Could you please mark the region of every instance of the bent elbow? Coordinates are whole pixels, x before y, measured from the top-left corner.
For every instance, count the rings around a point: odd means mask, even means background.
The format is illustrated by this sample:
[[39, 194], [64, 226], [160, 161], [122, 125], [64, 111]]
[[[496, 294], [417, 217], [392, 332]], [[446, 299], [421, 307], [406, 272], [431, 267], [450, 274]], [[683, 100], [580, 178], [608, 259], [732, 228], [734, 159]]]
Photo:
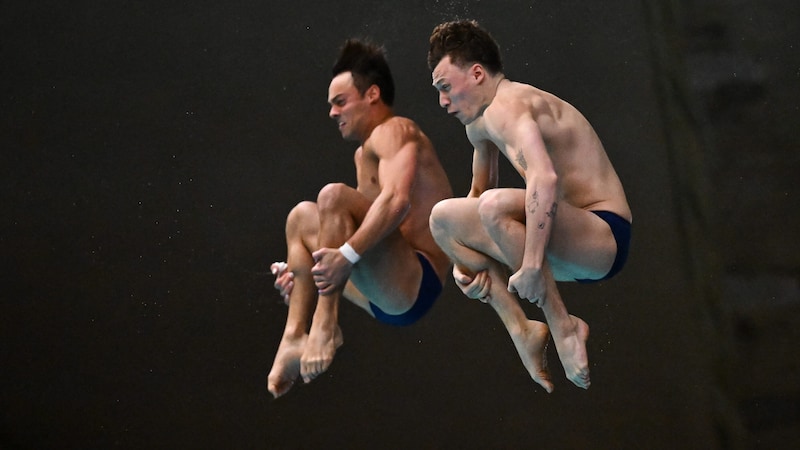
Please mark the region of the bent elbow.
[[411, 202], [410, 197], [403, 195], [396, 195], [392, 200], [391, 205], [391, 209], [392, 213], [396, 214], [401, 217], [405, 217], [411, 207]]
[[548, 171], [548, 172], [536, 174], [528, 180], [528, 185], [534, 185], [538, 187], [547, 188], [555, 188], [558, 183], [558, 174], [554, 171]]

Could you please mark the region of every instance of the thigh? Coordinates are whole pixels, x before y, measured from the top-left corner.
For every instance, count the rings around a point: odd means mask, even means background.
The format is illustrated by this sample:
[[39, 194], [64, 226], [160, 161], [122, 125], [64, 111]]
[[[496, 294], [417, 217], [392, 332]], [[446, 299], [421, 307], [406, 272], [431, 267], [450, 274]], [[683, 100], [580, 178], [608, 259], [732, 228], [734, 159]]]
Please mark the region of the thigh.
[[354, 267], [350, 277], [351, 290], [344, 293], [350, 300], [369, 311], [368, 302], [373, 303], [388, 314], [399, 314], [405, 312], [413, 306], [417, 297], [422, 276], [422, 269], [415, 250], [403, 237], [399, 231], [395, 230], [363, 254], [361, 259]]
[[577, 279], [599, 279], [606, 275], [612, 266], [615, 258], [617, 249], [615, 240], [610, 227], [606, 222], [591, 211], [575, 207], [565, 202], [560, 202], [558, 208], [557, 215], [547, 248], [547, 257], [557, 281], [573, 281]]
[[[398, 314], [406, 311], [415, 303], [422, 275], [422, 270], [415, 250], [406, 240], [399, 229], [395, 229], [362, 254], [359, 262], [354, 266], [344, 292], [346, 298], [369, 312], [369, 302], [373, 303], [389, 314]], [[372, 203], [357, 190], [339, 185], [337, 188], [338, 204], [343, 206], [354, 219], [355, 230], [360, 227]]]
[[[616, 244], [609, 225], [591, 211], [576, 207], [564, 201], [560, 201], [556, 216], [546, 250], [546, 256], [556, 279], [560, 281], [571, 281], [584, 278], [597, 279], [608, 273], [616, 255]], [[491, 191], [495, 212], [525, 225], [526, 221], [525, 208], [525, 191], [521, 189], [495, 189]]]
[[[546, 255], [556, 281], [571, 281], [584, 278], [596, 279], [601, 278], [610, 270], [616, 256], [617, 244], [608, 224], [592, 212], [561, 201], [558, 206], [558, 211], [546, 250]], [[454, 239], [499, 261], [505, 260], [501, 250], [483, 227], [478, 212], [478, 199], [464, 198], [447, 200], [453, 206], [448, 214], [453, 218], [452, 234]], [[520, 246], [524, 247], [524, 229], [526, 221], [525, 208], [525, 189], [493, 189], [486, 192], [491, 194], [495, 213], [520, 223]]]
[[462, 259], [459, 263], [477, 270], [488, 267], [485, 257], [504, 262], [505, 258], [502, 254], [502, 251], [483, 226], [479, 212], [480, 199], [476, 198], [451, 198], [438, 203], [433, 211], [438, 235], [446, 236], [445, 242], [440, 245], [454, 245], [466, 247], [477, 252], [482, 255], [461, 254]]

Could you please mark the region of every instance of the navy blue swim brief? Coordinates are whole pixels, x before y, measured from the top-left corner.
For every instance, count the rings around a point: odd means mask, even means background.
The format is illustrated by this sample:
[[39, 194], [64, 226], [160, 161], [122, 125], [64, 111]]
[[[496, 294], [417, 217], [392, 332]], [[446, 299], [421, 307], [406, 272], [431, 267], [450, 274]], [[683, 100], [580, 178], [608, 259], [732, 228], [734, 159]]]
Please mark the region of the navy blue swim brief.
[[617, 251], [615, 259], [609, 272], [603, 277], [597, 280], [591, 279], [575, 279], [580, 283], [591, 283], [609, 279], [618, 273], [623, 267], [627, 259], [629, 251], [631, 236], [631, 223], [613, 212], [605, 211], [591, 211], [609, 224], [613, 235], [617, 245]]
[[407, 311], [398, 315], [394, 315], [388, 314], [370, 301], [369, 306], [376, 319], [380, 321], [391, 325], [402, 326], [411, 325], [422, 317], [431, 307], [442, 291], [442, 284], [437, 274], [426, 257], [419, 253], [417, 253], [422, 269], [422, 277], [417, 299], [412, 307]]

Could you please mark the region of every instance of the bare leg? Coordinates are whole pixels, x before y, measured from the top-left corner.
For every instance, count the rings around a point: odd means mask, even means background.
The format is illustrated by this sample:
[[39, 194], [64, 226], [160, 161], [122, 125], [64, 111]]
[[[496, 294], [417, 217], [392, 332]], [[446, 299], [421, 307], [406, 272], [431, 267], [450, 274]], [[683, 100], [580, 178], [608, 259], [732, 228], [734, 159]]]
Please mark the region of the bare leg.
[[304, 334], [296, 338], [284, 335], [280, 342], [272, 368], [268, 376], [268, 389], [275, 399], [287, 393], [294, 384], [300, 373], [300, 359], [308, 336]]
[[434, 238], [442, 249], [459, 267], [465, 273], [471, 275], [483, 270], [488, 270], [492, 281], [487, 301], [495, 311], [505, 326], [523, 363], [533, 380], [542, 386], [548, 393], [554, 390], [547, 367], [546, 358], [546, 350], [548, 339], [548, 327], [544, 323], [527, 319], [515, 296], [506, 290], [507, 277], [500, 265], [484, 254], [467, 247], [453, 236], [469, 236], [472, 232], [485, 233], [480, 226], [474, 230], [464, 230], [468, 225], [477, 223], [477, 199], [451, 199], [438, 203], [431, 214], [431, 228]]
[[548, 263], [545, 261], [544, 268], [547, 285], [547, 296], [541, 307], [552, 334], [556, 348], [567, 378], [578, 387], [588, 389], [590, 385], [590, 377], [586, 345], [589, 335], [589, 327], [583, 320], [568, 313], [558, 290]]
[[489, 269], [492, 285], [486, 302], [493, 308], [505, 326], [525, 367], [534, 381], [540, 385], [550, 394], [554, 389], [547, 366], [546, 351], [549, 338], [548, 326], [541, 322], [527, 319], [524, 312], [519, 304], [518, 298], [507, 290], [504, 280], [507, 279], [499, 265], [493, 264]]
[[268, 376], [268, 389], [276, 398], [286, 393], [292, 386], [300, 374], [300, 363], [308, 338], [307, 331], [317, 296], [316, 289], [310, 271], [314, 263], [311, 254], [318, 246], [317, 237], [319, 230], [319, 222], [317, 206], [310, 202], [302, 202], [291, 211], [286, 221], [287, 261], [288, 269], [294, 273], [294, 284], [290, 297], [286, 326], [271, 370]]
[[[342, 289], [328, 295], [320, 295], [311, 325], [308, 339], [301, 360], [300, 373], [306, 383], [310, 382], [328, 369], [332, 363], [336, 352], [343, 342], [342, 333], [338, 326], [338, 310]], [[342, 190], [349, 189], [345, 185], [337, 184], [329, 184], [321, 190], [318, 197], [319, 219], [320, 227], [318, 237], [319, 247], [337, 248], [345, 242], [347, 238], [353, 234], [356, 228], [356, 224], [349, 210], [350, 205], [346, 205], [342, 195]]]
[[[583, 320], [569, 314], [559, 292], [549, 263], [545, 260], [542, 268], [547, 284], [547, 296], [540, 305], [551, 331], [556, 348], [567, 378], [577, 386], [586, 389], [590, 386], [588, 359], [586, 344], [589, 334], [589, 327]], [[482, 224], [500, 252], [498, 259], [514, 270], [518, 270], [522, 263], [524, 246], [519, 244], [525, 241], [524, 207], [524, 190], [501, 189], [488, 192], [481, 197], [478, 208]]]

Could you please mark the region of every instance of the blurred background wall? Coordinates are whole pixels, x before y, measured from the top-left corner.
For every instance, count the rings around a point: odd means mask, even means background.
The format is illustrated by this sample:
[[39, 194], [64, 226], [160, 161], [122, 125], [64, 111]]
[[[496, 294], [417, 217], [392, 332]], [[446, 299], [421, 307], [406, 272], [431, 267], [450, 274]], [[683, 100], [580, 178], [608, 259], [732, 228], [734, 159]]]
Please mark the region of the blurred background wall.
[[[798, 286], [798, 76], [798, 4], [786, 1], [649, 0], [591, 3], [571, 1], [254, 2], [86, 1], [7, 2], [0, 7], [0, 106], [0, 182], [4, 211], [0, 217], [3, 293], [0, 315], [0, 447], [14, 449], [71, 448], [632, 448], [790, 448], [800, 437], [800, 389], [797, 352], [800, 293]], [[346, 37], [367, 37], [386, 46], [397, 85], [396, 113], [414, 118], [435, 143], [458, 196], [468, 192], [471, 151], [461, 125], [441, 112], [425, 61], [428, 34], [437, 23], [458, 18], [476, 18], [502, 44], [507, 76], [555, 93], [581, 109], [597, 130], [624, 183], [634, 214], [634, 243], [628, 266], [617, 278], [595, 285], [562, 285], [568, 308], [590, 324], [591, 389], [583, 392], [568, 383], [555, 355], [550, 357], [557, 390], [549, 396], [530, 380], [500, 322], [486, 306], [466, 300], [451, 283], [431, 313], [414, 327], [397, 329], [378, 324], [350, 305], [343, 305], [341, 320], [346, 342], [326, 375], [274, 402], [264, 387], [287, 312], [273, 288], [268, 263], [284, 257], [283, 223], [288, 210], [332, 181], [354, 182], [353, 143], [343, 142], [326, 112], [329, 68]], [[503, 184], [519, 185], [507, 165], [500, 167]]]

